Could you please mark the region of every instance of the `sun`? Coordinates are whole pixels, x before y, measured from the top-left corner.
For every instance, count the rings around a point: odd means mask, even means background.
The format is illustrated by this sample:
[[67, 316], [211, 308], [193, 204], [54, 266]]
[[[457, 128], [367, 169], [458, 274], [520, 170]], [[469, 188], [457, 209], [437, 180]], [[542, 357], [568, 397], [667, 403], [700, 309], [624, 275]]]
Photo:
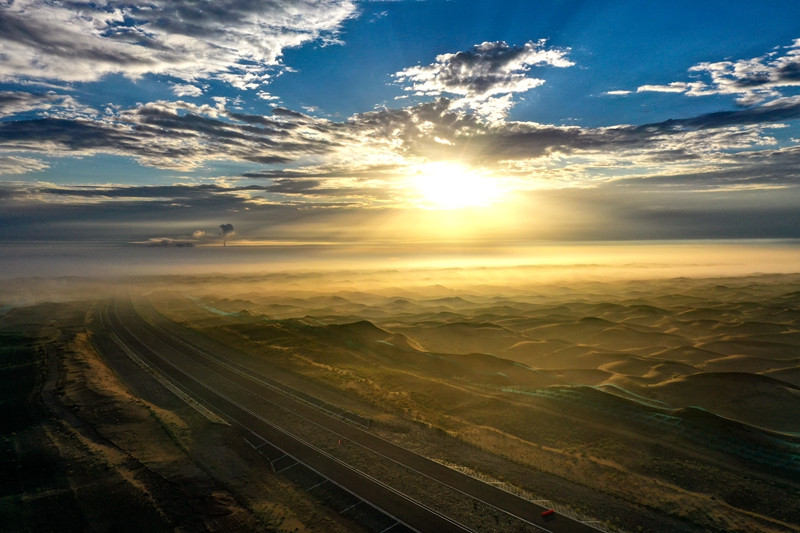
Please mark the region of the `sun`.
[[419, 205], [427, 209], [435, 209], [446, 210], [489, 205], [498, 199], [503, 193], [497, 179], [480, 174], [461, 165], [447, 162], [420, 164], [412, 178], [414, 187], [419, 196]]

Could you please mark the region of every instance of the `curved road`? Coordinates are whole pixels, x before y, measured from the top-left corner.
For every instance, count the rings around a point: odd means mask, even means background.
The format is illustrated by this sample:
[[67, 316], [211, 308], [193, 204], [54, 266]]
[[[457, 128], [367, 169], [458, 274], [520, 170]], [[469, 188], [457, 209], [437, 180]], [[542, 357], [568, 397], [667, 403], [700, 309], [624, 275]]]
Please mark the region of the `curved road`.
[[[546, 508], [451, 469], [380, 438], [351, 424], [342, 421], [288, 395], [261, 379], [251, 370], [218, 357], [210, 340], [200, 345], [188, 339], [197, 337], [154, 312], [150, 317], [156, 324], [149, 323], [140, 316], [130, 300], [117, 298], [111, 303], [103, 319], [124, 345], [195, 398], [214, 408], [234, 422], [258, 435], [302, 463], [413, 529], [420, 531], [469, 531], [469, 529], [372, 478], [353, 469], [319, 449], [284, 431], [257, 414], [243, 403], [230, 397], [233, 390], [240, 388], [305, 418], [373, 452], [381, 455], [414, 471], [528, 523], [531, 530], [559, 533], [597, 533], [598, 529], [565, 516], [558, 516], [547, 521], [540, 515]], [[234, 389], [224, 388], [226, 382], [234, 385]]]

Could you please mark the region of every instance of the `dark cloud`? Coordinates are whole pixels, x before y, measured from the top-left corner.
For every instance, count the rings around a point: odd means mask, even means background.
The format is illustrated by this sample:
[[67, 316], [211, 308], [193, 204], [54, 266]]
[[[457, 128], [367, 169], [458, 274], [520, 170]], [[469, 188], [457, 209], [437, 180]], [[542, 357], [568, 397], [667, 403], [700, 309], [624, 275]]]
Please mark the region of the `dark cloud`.
[[[233, 190], [215, 186], [197, 185], [110, 187], [67, 187], [41, 184], [7, 183], [0, 185], [0, 240], [28, 241], [33, 240], [89, 240], [124, 242], [143, 242], [153, 237], [181, 240], [199, 240], [192, 235], [220, 235], [219, 222], [220, 216], [249, 235], [258, 235], [267, 224], [277, 229], [281, 221], [293, 217], [297, 209], [292, 206], [264, 205], [252, 202], [248, 193], [253, 188], [256, 195], [264, 187], [243, 187]], [[271, 229], [273, 237], [283, 236], [275, 229]]]
[[36, 194], [42, 194], [91, 198], [107, 198], [111, 199], [122, 198], [157, 199], [168, 199], [172, 202], [179, 202], [183, 203], [197, 199], [203, 199], [215, 194], [223, 194], [254, 190], [264, 190], [264, 187], [253, 186], [241, 187], [224, 187], [210, 184], [188, 185], [159, 185], [147, 186], [143, 185], [127, 186], [80, 186], [62, 187], [50, 185], [35, 184], [25, 188]]
[[677, 131], [688, 128], [706, 129], [762, 123], [778, 122], [800, 118], [800, 96], [777, 99], [761, 106], [730, 111], [721, 111], [684, 119], [672, 119], [659, 123], [639, 126], [636, 131], [648, 132], [653, 130], [668, 131]]
[[335, 181], [300, 179], [277, 179], [270, 185], [221, 186], [210, 184], [191, 185], [117, 186], [59, 186], [48, 184], [21, 184], [17, 187], [0, 188], [0, 197], [23, 204], [34, 199], [45, 199], [56, 204], [67, 202], [86, 205], [90, 203], [104, 202], [111, 209], [128, 205], [150, 206], [150, 209], [163, 208], [167, 209], [177, 206], [205, 209], [220, 205], [220, 209], [246, 210], [267, 197], [278, 198], [274, 195], [303, 197], [304, 201], [314, 199], [314, 205], [320, 205], [323, 198], [331, 201], [325, 204], [330, 207], [340, 207], [358, 203], [354, 199], [388, 200], [392, 194], [379, 188], [361, 187], [351, 184], [334, 188]]
[[167, 237], [158, 237], [156, 238], [151, 238], [144, 241], [135, 241], [130, 244], [151, 247], [176, 247], [180, 248], [187, 247], [192, 247], [196, 245], [196, 242], [192, 240], [171, 238]]
[[800, 225], [800, 187], [776, 190], [742, 190], [735, 194], [691, 191], [683, 188], [667, 188], [657, 194], [651, 189], [645, 193], [646, 185], [637, 182], [631, 189], [620, 188], [619, 183], [588, 189], [566, 189], [534, 192], [541, 209], [527, 214], [530, 233], [521, 232], [529, 238], [583, 241], [714, 239], [797, 239], [800, 235], [797, 229]]
[[341, 180], [333, 178], [309, 179], [288, 178], [275, 180], [272, 185], [264, 187], [265, 192], [275, 195], [281, 195], [281, 198], [294, 198], [298, 205], [302, 202], [307, 202], [316, 207], [343, 208], [358, 206], [373, 206], [378, 205], [382, 202], [390, 202], [395, 199], [394, 193], [383, 188], [365, 186], [360, 181], [343, 183]]
[[358, 167], [329, 165], [323, 165], [306, 168], [294, 168], [274, 169], [245, 173], [241, 176], [248, 178], [272, 178], [284, 181], [297, 180], [319, 180], [329, 178], [357, 178], [366, 179], [384, 175], [394, 176], [398, 169], [398, 165], [371, 165], [367, 164]]
[[265, 188], [270, 192], [285, 194], [304, 194], [320, 186], [321, 182], [320, 180], [299, 179], [283, 179], [281, 180], [277, 180], [274, 184]]
[[291, 110], [285, 108], [277, 107], [273, 107], [271, 112], [274, 116], [287, 117], [299, 119], [311, 119], [311, 117], [301, 113]]
[[[134, 157], [144, 164], [166, 168], [194, 168], [209, 160], [224, 159], [269, 164], [285, 164], [312, 156], [327, 156], [327, 166], [308, 172], [309, 177], [356, 176], [371, 172], [380, 172], [392, 166], [353, 162], [353, 151], [363, 154], [396, 154], [404, 158], [455, 159], [483, 164], [506, 160], [524, 160], [557, 154], [635, 152], [639, 156], [662, 162], [698, 159], [705, 151], [747, 147], [759, 142], [758, 133], [764, 125], [800, 118], [800, 96], [776, 100], [758, 107], [713, 113], [643, 125], [588, 128], [515, 122], [487, 123], [474, 114], [455, 109], [450, 100], [444, 98], [406, 108], [378, 110], [357, 115], [345, 122], [335, 123], [284, 110], [274, 113], [275, 118], [229, 112], [223, 109], [178, 102], [155, 102], [121, 112], [117, 116], [94, 120], [46, 118], [0, 122], [0, 146], [8, 150], [27, 150], [37, 152], [69, 152], [79, 156], [102, 152]], [[302, 177], [302, 171], [286, 169], [249, 173], [248, 177]], [[25, 98], [14, 96], [7, 99], [18, 103]], [[298, 127], [297, 118], [302, 117], [303, 127]], [[351, 163], [337, 165], [339, 160]]]
[[739, 188], [762, 188], [766, 189], [770, 186], [793, 187], [800, 183], [800, 147], [792, 147], [784, 149], [751, 151], [729, 155], [719, 167], [711, 170], [675, 172], [662, 175], [643, 176], [639, 175], [618, 179], [613, 182], [614, 186], [651, 190], [658, 188], [674, 189], [679, 186], [682, 190], [695, 191], [735, 190]]
[[289, 122], [270, 121], [268, 127], [259, 126], [251, 115], [246, 122], [235, 119], [243, 115], [230, 116], [213, 108], [182, 103], [153, 102], [121, 113], [113, 119], [70, 119], [48, 118], [0, 122], [0, 146], [8, 150], [63, 151], [84, 155], [100, 152], [131, 156], [148, 165], [166, 168], [193, 168], [210, 159], [228, 159], [269, 164], [286, 163], [304, 155], [329, 153], [339, 142], [334, 135], [327, 136], [297, 131], [294, 124]]
[[[362, 238], [364, 227], [372, 228], [374, 238], [407, 238], [404, 211], [375, 209], [354, 204], [336, 209], [305, 209], [299, 206], [254, 203], [244, 196], [224, 193], [221, 188], [176, 186], [172, 194], [167, 185], [148, 192], [147, 187], [137, 186], [126, 194], [123, 187], [115, 187], [108, 200], [90, 194], [88, 188], [77, 188], [71, 203], [55, 201], [48, 194], [48, 187], [40, 185], [36, 189], [21, 184], [0, 186], [1, 241], [56, 240], [85, 240], [88, 236], [97, 241], [132, 242], [150, 246], [170, 246], [199, 241], [191, 236], [197, 232], [220, 236], [220, 217], [249, 239], [288, 240], [350, 240]], [[720, 238], [796, 238], [800, 220], [800, 186], [772, 190], [743, 190], [735, 193], [693, 190], [711, 178], [699, 175], [694, 182], [687, 177], [678, 188], [666, 182], [652, 183], [648, 179], [609, 183], [592, 189], [541, 190], [529, 193], [540, 207], [525, 212], [526, 224], [489, 236], [497, 242], [537, 239], [582, 240]], [[71, 187], [56, 187], [53, 192], [68, 200]], [[304, 183], [310, 191], [314, 192], [314, 183]], [[720, 175], [717, 184], [725, 186]]]
[[127, 147], [138, 145], [142, 141], [140, 137], [122, 128], [115, 128], [103, 123], [85, 120], [75, 120], [52, 118], [14, 121], [0, 123], [0, 144], [12, 149], [25, 149], [35, 151], [46, 151], [54, 147], [70, 151], [90, 151], [94, 150], [115, 151], [125, 151]]
[[0, 91], [0, 117], [10, 116], [27, 111], [49, 109], [58, 104], [64, 102], [68, 97], [51, 93], [31, 93], [20, 91]]
[[727, 205], [723, 210], [712, 210], [700, 208], [689, 208], [676, 205], [671, 207], [638, 212], [634, 218], [635, 222], [640, 225], [639, 233], [650, 239], [797, 239], [800, 235], [797, 229], [800, 225], [800, 209], [784, 206], [759, 207], [733, 206]]

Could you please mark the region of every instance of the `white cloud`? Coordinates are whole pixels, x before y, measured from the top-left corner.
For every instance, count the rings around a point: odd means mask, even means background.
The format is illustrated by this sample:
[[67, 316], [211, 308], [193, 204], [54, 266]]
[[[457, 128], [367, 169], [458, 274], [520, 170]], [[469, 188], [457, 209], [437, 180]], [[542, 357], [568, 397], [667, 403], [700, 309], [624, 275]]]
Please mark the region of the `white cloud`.
[[536, 42], [530, 41], [521, 46], [510, 46], [504, 42], [486, 42], [473, 46], [470, 50], [438, 55], [434, 64], [410, 67], [393, 74], [398, 83], [407, 85], [405, 89], [417, 95], [456, 95], [462, 97], [454, 101], [455, 107], [467, 107], [489, 117], [502, 117], [513, 104], [510, 95], [530, 90], [546, 82], [542, 79], [528, 76], [533, 66], [569, 67], [575, 64], [566, 58], [570, 49], [547, 48], [545, 39]]
[[637, 88], [637, 92], [652, 92], [675, 93], [681, 93], [686, 92], [688, 88], [688, 84], [683, 82], [674, 82], [667, 85], [644, 85]]
[[13, 156], [4, 156], [0, 155], [0, 175], [9, 175], [22, 174], [31, 172], [44, 170], [50, 167], [49, 165], [37, 159]]
[[313, 1], [274, 0], [267, 2], [244, 0], [151, 0], [145, 4], [135, 4], [113, 0], [90, 2], [52, 2], [41, 0], [18, 0], [0, 4], [0, 42], [4, 57], [0, 65], [0, 81], [38, 80], [95, 81], [110, 73], [120, 73], [133, 79], [149, 73], [168, 74], [192, 84], [196, 79], [220, 79], [240, 88], [255, 88], [268, 77], [264, 70], [280, 66], [280, 58], [284, 49], [318, 39], [333, 40], [342, 22], [356, 13], [354, 0], [327, 0]]
[[199, 87], [195, 85], [189, 84], [172, 84], [172, 89], [174, 94], [179, 97], [183, 97], [187, 96], [194, 97], [198, 97], [203, 95], [203, 90]]
[[280, 100], [278, 96], [273, 95], [266, 91], [260, 91], [257, 93], [257, 97], [263, 100], [271, 101], [278, 100]]
[[214, 96], [210, 99], [215, 102], [215, 108], [220, 111], [224, 110], [228, 102], [228, 98], [226, 97], [218, 96]]
[[[795, 39], [792, 44], [760, 57], [733, 61], [703, 62], [691, 67], [688, 72], [704, 74], [710, 78], [710, 82], [676, 82], [660, 85], [643, 85], [638, 88], [637, 92], [683, 93], [689, 96], [724, 95], [735, 95], [740, 105], [751, 105], [782, 96], [781, 90], [790, 87], [800, 87], [800, 39]], [[622, 91], [612, 91], [605, 94], [622, 94]]]

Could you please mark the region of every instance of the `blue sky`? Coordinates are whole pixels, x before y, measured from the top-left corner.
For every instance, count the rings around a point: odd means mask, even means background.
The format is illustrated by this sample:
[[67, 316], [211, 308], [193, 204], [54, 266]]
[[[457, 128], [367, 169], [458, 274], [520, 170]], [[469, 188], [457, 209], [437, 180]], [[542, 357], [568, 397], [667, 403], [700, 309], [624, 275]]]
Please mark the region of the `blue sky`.
[[0, 241], [96, 240], [164, 246], [219, 244], [221, 223], [237, 228], [228, 243], [472, 243], [614, 240], [800, 238], [800, 29], [795, 2], [363, 1], [151, 0], [147, 2], [19, 0], [0, 3]]

